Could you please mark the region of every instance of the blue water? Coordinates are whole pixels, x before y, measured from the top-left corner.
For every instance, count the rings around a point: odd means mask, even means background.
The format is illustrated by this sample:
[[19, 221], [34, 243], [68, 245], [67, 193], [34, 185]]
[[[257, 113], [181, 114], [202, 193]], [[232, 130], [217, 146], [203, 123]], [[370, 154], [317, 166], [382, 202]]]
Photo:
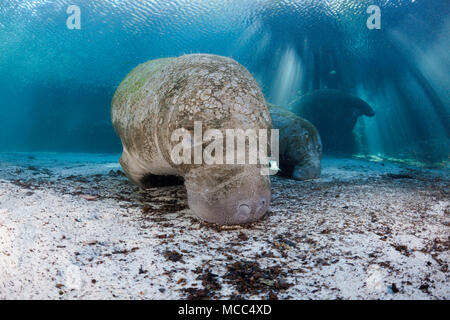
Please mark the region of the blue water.
[[[425, 164], [444, 164], [449, 160], [450, 106], [450, 3], [446, 0], [379, 0], [343, 1], [333, 0], [230, 0], [226, 1], [188, 0], [166, 1], [122, 0], [0, 0], [0, 151], [121, 152], [121, 146], [110, 122], [110, 104], [113, 93], [124, 76], [136, 65], [151, 59], [201, 52], [230, 56], [248, 68], [260, 85], [267, 100], [288, 108], [300, 95], [322, 88], [334, 88], [360, 97], [372, 106], [376, 114], [373, 118], [360, 117], [354, 131], [357, 141], [355, 156], [410, 160]], [[66, 25], [68, 5], [78, 5], [81, 11], [81, 30], [69, 30]], [[373, 3], [381, 8], [381, 29], [368, 30], [366, 24], [369, 14], [365, 11]]]

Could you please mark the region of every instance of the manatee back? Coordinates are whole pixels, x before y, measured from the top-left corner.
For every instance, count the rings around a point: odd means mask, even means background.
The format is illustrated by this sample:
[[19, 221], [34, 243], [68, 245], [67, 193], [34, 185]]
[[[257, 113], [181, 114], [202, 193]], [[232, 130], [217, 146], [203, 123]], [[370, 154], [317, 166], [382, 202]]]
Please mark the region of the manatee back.
[[122, 82], [114, 95], [111, 112], [113, 124], [123, 143], [124, 151], [120, 163], [137, 177], [131, 180], [136, 181], [145, 174], [168, 175], [174, 174], [183, 175], [195, 165], [174, 165], [171, 159], [171, 151], [178, 142], [171, 142], [171, 135], [177, 129], [183, 128], [193, 133], [195, 121], [201, 122], [203, 131], [210, 129], [271, 129], [271, 119], [262, 92], [251, 74], [241, 65], [232, 59], [215, 55], [201, 54], [193, 54], [174, 58], [153, 60], [136, 67]]
[[347, 97], [341, 92], [337, 90], [329, 89], [320, 89], [306, 94], [300, 97], [296, 104], [292, 106], [292, 111], [293, 113], [310, 121], [318, 120], [321, 115], [327, 114], [329, 115], [333, 112], [341, 112], [345, 110], [346, 106]]
[[220, 56], [201, 54], [196, 54], [179, 57], [165, 69], [168, 86], [160, 97], [161, 111], [159, 125], [164, 124], [164, 129], [159, 131], [161, 140], [169, 141], [172, 131], [181, 127], [189, 130], [193, 129], [194, 121], [198, 121], [202, 123], [203, 130], [212, 129], [266, 129], [271, 127], [271, 121], [264, 97], [258, 85], [251, 74], [241, 65], [232, 59]]

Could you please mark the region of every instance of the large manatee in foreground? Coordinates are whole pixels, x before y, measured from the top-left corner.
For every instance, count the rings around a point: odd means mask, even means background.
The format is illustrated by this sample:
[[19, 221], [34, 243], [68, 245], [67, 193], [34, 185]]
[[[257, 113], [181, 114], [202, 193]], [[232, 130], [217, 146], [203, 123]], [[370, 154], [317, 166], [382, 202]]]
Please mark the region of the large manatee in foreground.
[[321, 89], [304, 95], [292, 105], [290, 107], [293, 113], [310, 121], [318, 130], [322, 140], [323, 146], [325, 152], [336, 152], [353, 153], [355, 148], [353, 129], [357, 121], [360, 116], [366, 116], [371, 117], [375, 115], [374, 111], [366, 102], [359, 98], [337, 90], [329, 89]]
[[307, 180], [320, 178], [322, 151], [321, 139], [317, 130], [310, 122], [297, 116], [291, 112], [281, 107], [269, 103], [268, 105], [271, 115], [274, 129], [279, 129], [279, 166], [280, 170], [279, 174], [291, 178], [298, 180]]
[[[174, 130], [183, 128], [193, 135], [195, 123], [201, 122], [203, 134], [207, 129], [219, 129], [222, 133], [226, 129], [271, 129], [271, 119], [262, 92], [251, 74], [242, 66], [232, 59], [220, 56], [201, 54], [193, 54], [179, 57], [154, 60], [140, 65], [130, 72], [119, 86], [113, 98], [111, 114], [114, 127], [123, 144], [123, 153], [120, 159], [120, 164], [131, 181], [143, 188], [156, 176], [178, 176], [183, 178], [187, 191], [189, 207], [197, 217], [210, 222], [221, 224], [239, 224], [252, 222], [264, 215], [270, 204], [270, 176], [261, 175], [261, 165], [213, 164], [174, 163], [171, 153], [179, 142], [171, 139]], [[192, 140], [192, 147], [197, 143]]]

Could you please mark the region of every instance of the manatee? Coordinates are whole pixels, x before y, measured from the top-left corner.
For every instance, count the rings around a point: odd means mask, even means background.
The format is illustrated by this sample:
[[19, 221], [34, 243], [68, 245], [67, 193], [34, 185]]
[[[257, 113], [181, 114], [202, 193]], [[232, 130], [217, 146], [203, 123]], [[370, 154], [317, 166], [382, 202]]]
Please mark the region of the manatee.
[[[211, 164], [175, 163], [170, 153], [179, 142], [171, 139], [174, 130], [183, 128], [193, 136], [195, 122], [201, 122], [203, 134], [207, 129], [219, 129], [222, 133], [226, 129], [271, 129], [272, 125], [269, 111], [266, 105], [264, 97], [256, 81], [244, 67], [232, 59], [215, 55], [199, 54], [192, 54], [174, 58], [166, 58], [149, 61], [138, 66], [129, 73], [121, 83], [113, 97], [111, 113], [114, 128], [121, 140], [123, 147], [120, 163], [129, 179], [143, 189], [157, 176], [177, 176], [184, 180], [188, 198], [188, 204], [195, 216], [208, 222], [227, 225], [249, 223], [257, 220], [264, 215], [270, 205], [270, 177], [261, 173], [261, 165], [245, 164]], [[190, 144], [194, 149], [195, 141]]]
[[279, 106], [268, 103], [274, 129], [279, 129], [279, 161], [280, 175], [299, 180], [307, 180], [320, 178], [322, 151], [322, 145], [320, 136], [316, 128], [308, 121]]
[[322, 140], [323, 146], [325, 152], [336, 152], [353, 153], [355, 146], [353, 130], [357, 120], [361, 116], [373, 117], [375, 113], [371, 107], [366, 102], [359, 98], [337, 90], [329, 89], [321, 89], [304, 95], [290, 107], [293, 113], [310, 121], [318, 130]]

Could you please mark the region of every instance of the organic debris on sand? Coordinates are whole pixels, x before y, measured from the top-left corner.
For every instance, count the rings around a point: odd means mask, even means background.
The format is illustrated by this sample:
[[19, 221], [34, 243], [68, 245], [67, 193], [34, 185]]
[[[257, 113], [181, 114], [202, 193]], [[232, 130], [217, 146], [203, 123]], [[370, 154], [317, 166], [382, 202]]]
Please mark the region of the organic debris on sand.
[[217, 226], [197, 220], [187, 206], [185, 188], [181, 185], [157, 187], [141, 191], [127, 180], [117, 163], [117, 156], [72, 154], [0, 154], [0, 299], [35, 299], [39, 298], [64, 299], [258, 299], [450, 299], [449, 268], [450, 215], [448, 170], [425, 170], [385, 163], [378, 163], [352, 159], [324, 159], [321, 180], [300, 182], [272, 176], [272, 201], [270, 210], [262, 220], [250, 225], [238, 226]]

